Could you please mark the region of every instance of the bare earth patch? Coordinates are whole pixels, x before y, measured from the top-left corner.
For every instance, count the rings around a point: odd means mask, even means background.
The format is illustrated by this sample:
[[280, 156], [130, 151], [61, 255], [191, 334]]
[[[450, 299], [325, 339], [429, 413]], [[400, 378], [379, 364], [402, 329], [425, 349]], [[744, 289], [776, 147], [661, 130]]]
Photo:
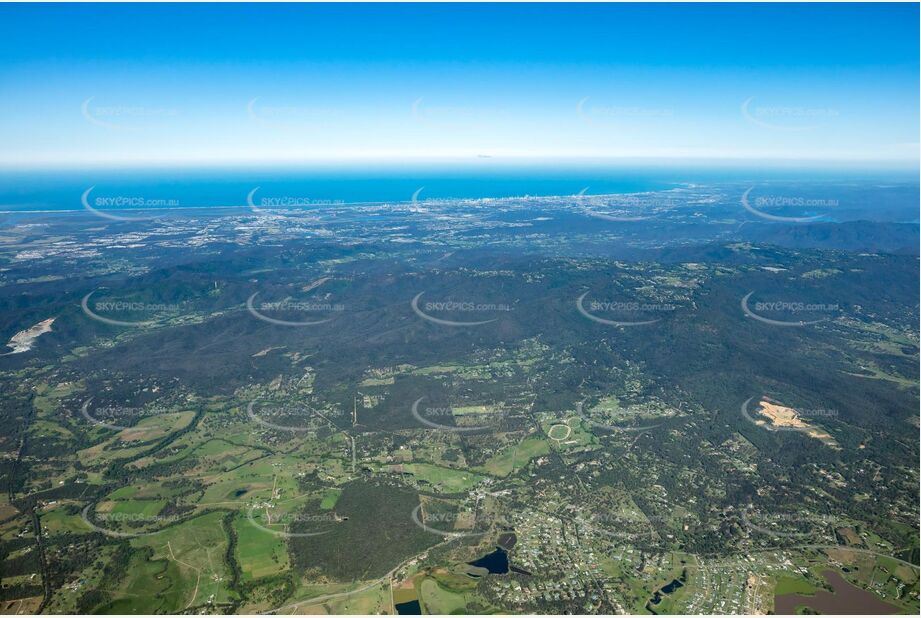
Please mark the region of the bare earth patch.
[[759, 402], [758, 413], [768, 420], [756, 420], [757, 424], [764, 425], [769, 424], [773, 427], [800, 431], [812, 438], [817, 439], [828, 445], [837, 448], [837, 444], [832, 436], [827, 432], [809, 424], [801, 418], [795, 409], [765, 400]]
[[7, 345], [13, 350], [5, 354], [14, 354], [27, 352], [31, 349], [38, 337], [52, 330], [52, 325], [56, 318], [49, 318], [40, 322], [29, 328], [19, 332], [12, 336]]

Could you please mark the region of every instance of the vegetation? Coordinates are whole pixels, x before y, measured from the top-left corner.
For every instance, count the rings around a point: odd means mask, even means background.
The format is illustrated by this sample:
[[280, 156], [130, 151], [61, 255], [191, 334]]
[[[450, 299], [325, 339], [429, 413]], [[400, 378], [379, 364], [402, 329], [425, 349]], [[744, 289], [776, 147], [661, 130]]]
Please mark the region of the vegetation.
[[[29, 353], [0, 356], [3, 499], [0, 503], [0, 566], [3, 608], [56, 613], [260, 613], [297, 604], [302, 612], [392, 612], [391, 599], [417, 600], [428, 613], [767, 613], [776, 594], [810, 593], [823, 587], [822, 570], [840, 564], [846, 580], [908, 613], [918, 611], [918, 261], [915, 253], [896, 250], [918, 227], [799, 226], [797, 233], [758, 223], [725, 226], [739, 214], [724, 204], [728, 186], [687, 188], [687, 204], [640, 225], [593, 221], [563, 199], [446, 203], [431, 221], [380, 205], [309, 220], [292, 216], [260, 242], [239, 235], [267, 222], [248, 213], [106, 227], [48, 214], [47, 229], [105, 254], [78, 259], [50, 252], [29, 264], [15, 257], [23, 250], [45, 251], [28, 233], [0, 251], [0, 322], [12, 334], [54, 315], [54, 328]], [[297, 329], [254, 318], [245, 305], [257, 287], [262, 299], [344, 304], [332, 321]], [[97, 288], [111, 299], [171, 308], [143, 328], [113, 326], [86, 317], [79, 300]], [[743, 404], [766, 399], [797, 413], [804, 423], [834, 438], [828, 441], [752, 421]], [[474, 327], [446, 327], [414, 315], [410, 302], [422, 290], [439, 319], [487, 322]], [[499, 545], [508, 551], [508, 574], [469, 567]], [[438, 301], [508, 304], [509, 311], [438, 309]], [[597, 318], [650, 323], [618, 327], [584, 317], [575, 304], [580, 295]], [[122, 233], [138, 234], [145, 245], [110, 255]], [[785, 328], [747, 316], [740, 303], [752, 291], [750, 307], [766, 319], [798, 323]], [[279, 320], [305, 319], [296, 308], [266, 307]], [[812, 309], [771, 308], [782, 300], [800, 301]], [[352, 215], [389, 221], [371, 229]], [[214, 238], [194, 235], [206, 218]], [[67, 279], [42, 278], [57, 268]]]

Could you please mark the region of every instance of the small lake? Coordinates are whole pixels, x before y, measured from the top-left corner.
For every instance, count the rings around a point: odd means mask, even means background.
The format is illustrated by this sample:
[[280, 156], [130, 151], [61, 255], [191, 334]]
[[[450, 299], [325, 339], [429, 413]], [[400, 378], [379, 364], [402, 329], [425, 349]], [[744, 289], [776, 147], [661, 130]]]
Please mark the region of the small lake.
[[670, 582], [658, 590], [656, 590], [652, 598], [646, 603], [646, 609], [653, 614], [658, 614], [653, 608], [661, 603], [665, 596], [684, 586], [687, 580], [687, 572], [685, 568], [679, 578], [674, 579]]
[[510, 565], [507, 551], [500, 546], [496, 546], [494, 551], [478, 559], [467, 564], [474, 567], [485, 568], [489, 574], [506, 574], [510, 572], [525, 575], [531, 575], [531, 573], [517, 567]]
[[810, 595], [795, 593], [775, 595], [775, 614], [795, 614], [797, 607], [807, 607], [824, 614], [840, 614], [863, 615], [890, 614], [897, 613], [900, 609], [883, 601], [874, 594], [858, 587], [846, 581], [839, 572], [828, 569], [821, 574], [835, 591], [819, 590], [814, 594]]
[[402, 603], [395, 603], [395, 609], [399, 615], [420, 615], [422, 614], [419, 600], [413, 600]]
[[500, 547], [497, 547], [496, 550], [474, 561], [468, 563], [469, 565], [487, 569], [490, 574], [504, 574], [509, 572], [509, 566], [508, 553]]

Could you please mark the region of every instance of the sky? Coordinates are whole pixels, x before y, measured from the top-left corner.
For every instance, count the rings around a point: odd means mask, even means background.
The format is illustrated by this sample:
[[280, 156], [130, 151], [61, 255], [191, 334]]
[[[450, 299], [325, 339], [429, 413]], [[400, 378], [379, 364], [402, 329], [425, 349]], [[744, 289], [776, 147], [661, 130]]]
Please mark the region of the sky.
[[886, 165], [917, 166], [919, 151], [919, 8], [917, 4], [711, 5], [554, 4], [228, 5], [2, 5], [0, 14], [0, 166], [48, 168], [53, 166], [470, 160], [487, 157], [503, 160], [657, 159], [759, 161], [871, 161]]

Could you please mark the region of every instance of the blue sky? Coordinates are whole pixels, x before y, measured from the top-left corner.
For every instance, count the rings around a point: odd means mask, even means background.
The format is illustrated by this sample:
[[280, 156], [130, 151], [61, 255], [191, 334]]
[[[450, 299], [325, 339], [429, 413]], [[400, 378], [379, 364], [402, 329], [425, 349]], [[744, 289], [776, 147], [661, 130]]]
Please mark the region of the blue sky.
[[175, 163], [184, 164], [306, 162], [349, 160], [462, 160], [485, 156], [504, 159], [643, 158], [848, 161], [917, 163], [919, 123], [918, 6], [913, 4], [721, 5], [186, 5], [6, 5], [0, 8], [0, 166]]

